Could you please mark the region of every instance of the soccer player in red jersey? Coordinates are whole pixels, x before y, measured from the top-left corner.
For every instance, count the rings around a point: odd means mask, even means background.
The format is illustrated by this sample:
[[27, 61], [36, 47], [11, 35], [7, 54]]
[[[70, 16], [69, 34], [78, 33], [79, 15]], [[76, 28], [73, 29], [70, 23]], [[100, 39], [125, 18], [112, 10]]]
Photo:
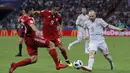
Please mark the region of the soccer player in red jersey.
[[[60, 49], [61, 53], [65, 59], [67, 63], [71, 66], [72, 66], [72, 62], [71, 64], [70, 62], [67, 55], [65, 48], [64, 48], [61, 39], [60, 41], [60, 36], [61, 38], [63, 34], [62, 29], [63, 26], [62, 21], [62, 17], [60, 13], [59, 12], [60, 7], [59, 6], [58, 4], [55, 4], [53, 5], [51, 10], [47, 10], [35, 11], [33, 12], [36, 13], [41, 14], [43, 17], [43, 23], [44, 21], [43, 26], [43, 30], [42, 28], [43, 32], [43, 36], [47, 39], [51, 41]], [[57, 27], [59, 25], [60, 27], [59, 31]]]
[[57, 71], [58, 70], [62, 68], [65, 68], [69, 65], [60, 64], [57, 53], [55, 47], [55, 46], [52, 42], [47, 39], [45, 39], [40, 31], [36, 28], [35, 23], [33, 18], [29, 16], [32, 14], [32, 11], [30, 11], [29, 7], [27, 11], [26, 9], [26, 14], [23, 16], [22, 16], [20, 20], [21, 24], [23, 24], [25, 29], [24, 40], [26, 44], [28, 55], [29, 53], [30, 57], [18, 62], [14, 62], [12, 63], [10, 68], [9, 73], [13, 73], [13, 72], [17, 67], [26, 66], [26, 65], [36, 63], [38, 58], [38, 47], [44, 47], [48, 48], [48, 51], [55, 63]]

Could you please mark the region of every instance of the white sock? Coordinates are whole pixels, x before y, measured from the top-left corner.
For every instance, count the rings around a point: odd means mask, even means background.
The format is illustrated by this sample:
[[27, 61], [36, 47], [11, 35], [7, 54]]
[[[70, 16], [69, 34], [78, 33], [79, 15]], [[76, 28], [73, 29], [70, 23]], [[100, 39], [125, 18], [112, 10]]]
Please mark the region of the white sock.
[[76, 44], [81, 42], [79, 40], [75, 40], [75, 41], [71, 43], [71, 47], [72, 46]]
[[91, 68], [93, 67], [94, 61], [94, 56], [90, 56], [88, 62], [88, 67]]

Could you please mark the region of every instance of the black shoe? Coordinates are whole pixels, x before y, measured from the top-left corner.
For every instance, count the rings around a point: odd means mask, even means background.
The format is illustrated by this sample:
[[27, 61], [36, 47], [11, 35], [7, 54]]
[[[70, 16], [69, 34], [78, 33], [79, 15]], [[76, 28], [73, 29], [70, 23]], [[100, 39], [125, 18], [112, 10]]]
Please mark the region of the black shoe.
[[23, 55], [18, 53], [19, 54], [15, 55], [15, 57], [21, 57]]
[[112, 63], [110, 63], [111, 69], [112, 71], [114, 68], [114, 64]]
[[70, 61], [68, 60], [66, 60], [66, 63], [70, 64]]

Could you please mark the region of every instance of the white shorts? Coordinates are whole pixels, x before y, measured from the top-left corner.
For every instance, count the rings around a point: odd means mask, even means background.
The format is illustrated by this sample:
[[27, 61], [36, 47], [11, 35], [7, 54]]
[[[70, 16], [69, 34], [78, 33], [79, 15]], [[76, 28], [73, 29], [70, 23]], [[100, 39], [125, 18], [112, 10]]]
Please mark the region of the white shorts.
[[84, 33], [83, 35], [83, 32], [79, 31], [78, 30], [77, 39], [81, 41], [83, 37]]
[[105, 55], [109, 54], [108, 48], [106, 43], [105, 40], [90, 40], [89, 45], [89, 51], [94, 50], [95, 51], [99, 50], [100, 51]]
[[[86, 30], [86, 33], [83, 32], [83, 30], [82, 31], [78, 31], [77, 38], [78, 40], [81, 40], [86, 38], [86, 36], [88, 37], [90, 35], [88, 34], [88, 30]], [[86, 35], [85, 34], [86, 34]]]

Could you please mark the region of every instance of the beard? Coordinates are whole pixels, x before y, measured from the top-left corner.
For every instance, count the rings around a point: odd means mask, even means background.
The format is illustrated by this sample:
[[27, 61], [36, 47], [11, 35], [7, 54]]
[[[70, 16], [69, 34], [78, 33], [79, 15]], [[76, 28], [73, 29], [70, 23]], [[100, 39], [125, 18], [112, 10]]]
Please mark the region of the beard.
[[91, 19], [90, 19], [93, 23], [95, 20], [95, 18]]

